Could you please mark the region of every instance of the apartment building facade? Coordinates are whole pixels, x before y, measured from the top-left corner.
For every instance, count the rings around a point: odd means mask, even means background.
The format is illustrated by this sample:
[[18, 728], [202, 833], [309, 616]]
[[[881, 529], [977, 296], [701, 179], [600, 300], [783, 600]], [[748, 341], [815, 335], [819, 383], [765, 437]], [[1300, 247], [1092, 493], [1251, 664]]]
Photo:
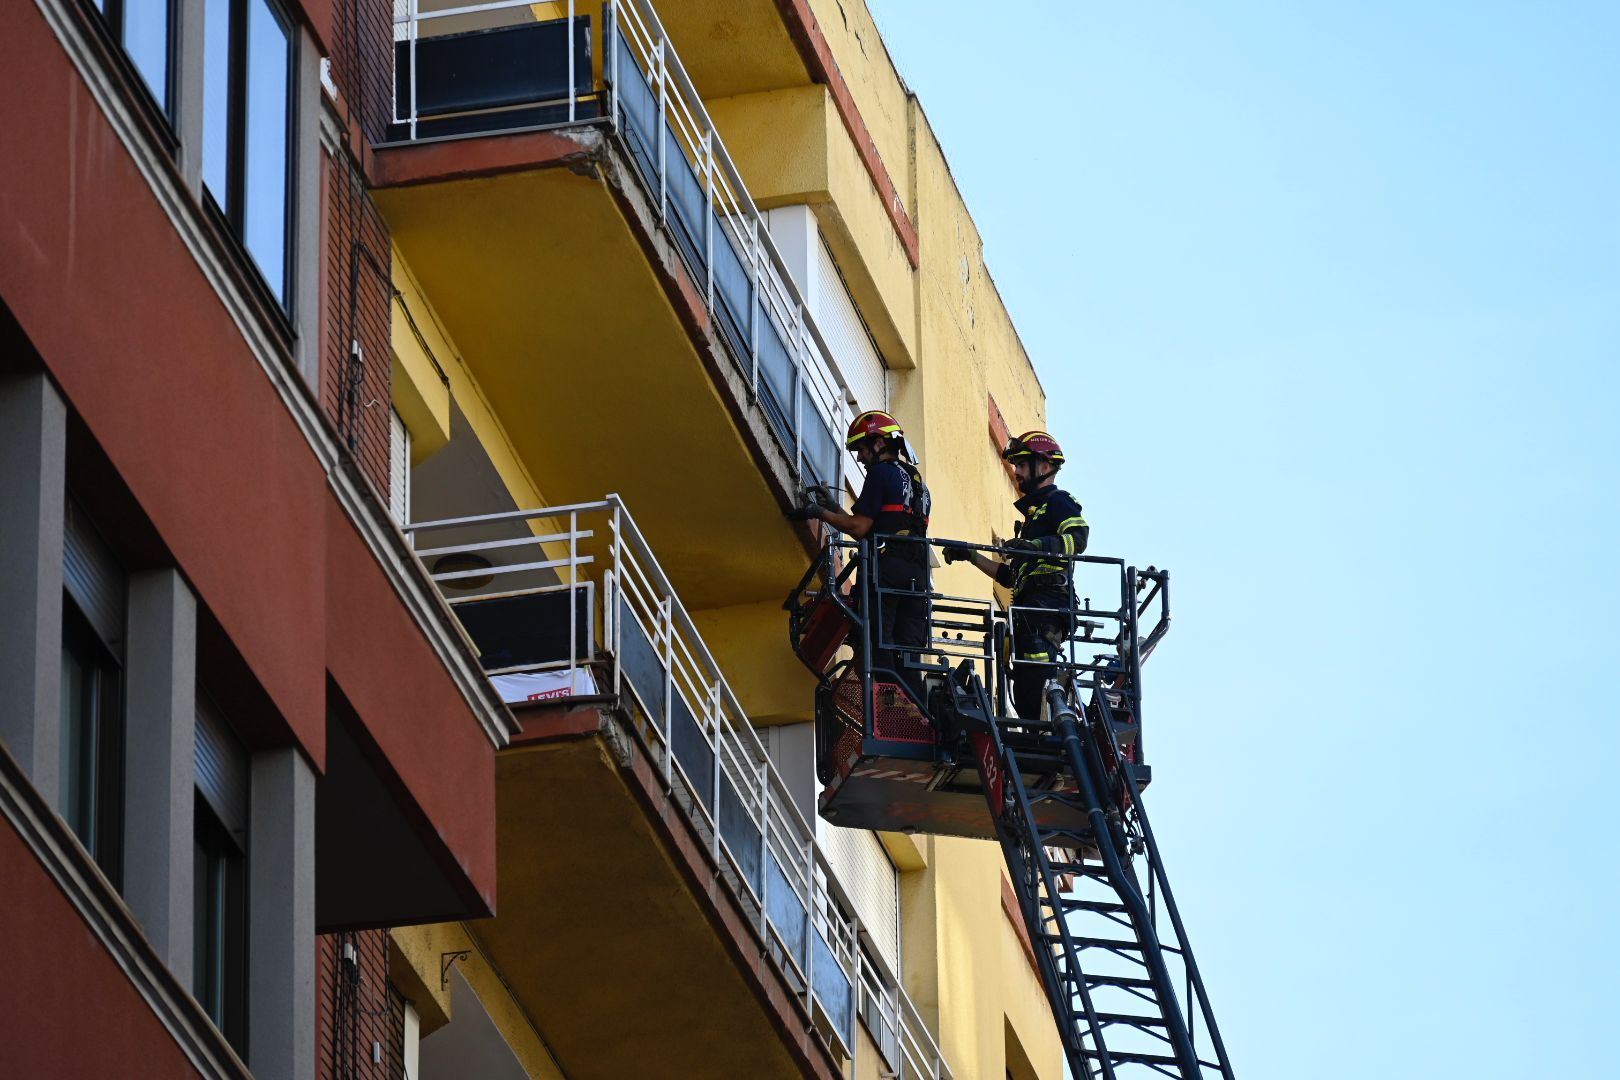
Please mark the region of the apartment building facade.
[[[0, 1061], [24, 1075], [99, 1075], [138, 1055], [160, 1076], [1061, 1076], [1060, 1052], [997, 848], [986, 842], [841, 829], [817, 816], [811, 680], [789, 650], [780, 604], [822, 538], [782, 517], [808, 484], [858, 487], [841, 435], [856, 412], [886, 407], [902, 420], [935, 494], [934, 533], [987, 539], [1006, 527], [1012, 490], [996, 452], [1007, 433], [1043, 423], [1043, 392], [983, 264], [980, 241], [925, 116], [893, 67], [864, 3], [810, 0], [297, 4], [287, 0], [29, 0], [0, 52], [14, 107], [0, 113], [0, 526], [16, 559], [0, 572], [6, 640], [22, 643], [0, 666], [5, 914], [26, 971], [0, 1004]], [[109, 1019], [107, 1039], [81, 1037], [85, 1009]]]

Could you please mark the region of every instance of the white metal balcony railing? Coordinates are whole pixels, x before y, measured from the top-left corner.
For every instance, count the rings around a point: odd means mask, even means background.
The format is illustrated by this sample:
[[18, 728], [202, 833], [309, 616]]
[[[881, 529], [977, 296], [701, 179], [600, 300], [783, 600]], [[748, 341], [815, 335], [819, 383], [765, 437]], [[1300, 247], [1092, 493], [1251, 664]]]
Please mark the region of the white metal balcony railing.
[[891, 970], [860, 947], [864, 932], [850, 898], [694, 624], [620, 498], [611, 495], [599, 502], [411, 524], [405, 528], [481, 654], [485, 669], [508, 702], [599, 698], [613, 701], [703, 840], [729, 888], [750, 914], [775, 966], [802, 997], [823, 1038], [852, 1060], [857, 1019], [865, 1025], [895, 1078], [950, 1078], [936, 1043]]
[[[576, 14], [574, 0], [543, 5], [566, 16], [536, 23], [531, 0], [497, 0], [422, 12], [420, 0], [395, 0], [396, 74], [394, 138], [411, 139], [605, 123], [621, 142], [667, 233], [698, 282], [715, 325], [802, 482], [836, 484], [859, 480], [842, 453], [842, 434], [858, 405], [841, 370], [650, 3], [640, 0], [603, 4], [604, 51], [594, 59], [588, 16]], [[591, 73], [601, 67], [600, 87]]]

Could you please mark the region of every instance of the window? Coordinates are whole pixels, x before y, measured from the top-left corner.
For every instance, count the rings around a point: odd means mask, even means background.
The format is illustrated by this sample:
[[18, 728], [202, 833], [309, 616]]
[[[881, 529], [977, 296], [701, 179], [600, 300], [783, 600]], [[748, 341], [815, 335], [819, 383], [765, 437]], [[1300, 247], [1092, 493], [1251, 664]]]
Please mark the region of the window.
[[294, 89], [293, 41], [290, 24], [268, 0], [206, 0], [204, 19], [204, 105], [202, 173], [206, 189], [257, 266], [278, 302], [287, 309], [290, 295], [291, 155], [291, 120]]
[[64, 819], [115, 887], [119, 884], [122, 810], [122, 726], [120, 669], [112, 654], [71, 598], [64, 597], [61, 690], [61, 767], [60, 810]]
[[64, 525], [59, 809], [64, 819], [115, 887], [120, 885], [123, 808], [123, 742], [122, 663], [125, 628], [125, 577], [122, 567], [78, 502], [68, 497]]
[[196, 775], [194, 854], [193, 993], [215, 1024], [238, 1051], [244, 1050], [246, 1027], [246, 879], [248, 832], [249, 755], [200, 686], [197, 693], [195, 753]]
[[193, 933], [194, 962], [193, 991], [199, 1003], [231, 1044], [241, 1052], [244, 1046], [246, 941], [245, 896], [245, 854], [199, 793], [196, 805], [194, 864], [195, 899]]
[[172, 118], [173, 112], [172, 64], [175, 20], [174, 0], [96, 0], [111, 33], [121, 44], [148, 87], [161, 111]]

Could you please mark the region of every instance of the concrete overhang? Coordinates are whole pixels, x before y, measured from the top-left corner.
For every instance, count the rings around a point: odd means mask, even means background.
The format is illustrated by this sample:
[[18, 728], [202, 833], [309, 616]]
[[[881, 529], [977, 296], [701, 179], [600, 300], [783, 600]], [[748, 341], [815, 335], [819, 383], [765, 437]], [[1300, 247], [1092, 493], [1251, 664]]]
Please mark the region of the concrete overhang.
[[705, 100], [804, 85], [812, 81], [812, 74], [777, 2], [773, 0], [682, 0], [676, 3], [658, 3], [658, 16], [698, 91]]
[[804, 1007], [767, 957], [753, 926], [727, 888], [699, 835], [670, 797], [653, 763], [605, 706], [518, 710], [524, 731], [498, 759], [500, 915], [472, 927], [486, 951], [543, 1032], [565, 1074], [578, 1078], [659, 1075], [690, 1077], [837, 1077], [842, 1069], [815, 1035]]
[[630, 505], [689, 609], [778, 601], [803, 569], [811, 537], [781, 516], [797, 497], [795, 467], [708, 314], [702, 281], [694, 281], [616, 141], [594, 126], [559, 131], [504, 134], [381, 148], [377, 153], [378, 201], [401, 250], [529, 471], [551, 505], [587, 501], [615, 491]]

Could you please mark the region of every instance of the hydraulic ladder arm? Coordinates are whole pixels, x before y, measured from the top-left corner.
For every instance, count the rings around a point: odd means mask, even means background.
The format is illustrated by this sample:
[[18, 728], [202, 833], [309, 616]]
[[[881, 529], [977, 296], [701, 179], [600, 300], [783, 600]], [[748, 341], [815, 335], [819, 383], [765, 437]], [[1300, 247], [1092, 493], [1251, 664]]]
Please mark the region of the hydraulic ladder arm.
[[[1140, 793], [1131, 764], [1120, 754], [1106, 691], [1098, 690], [1088, 717], [1056, 679], [1047, 685], [1047, 721], [1032, 723], [995, 717], [975, 675], [953, 681], [955, 704], [970, 725], [989, 720], [974, 736], [978, 765], [1014, 890], [1072, 1073], [1077, 1077], [1119, 1078], [1158, 1075], [1194, 1080], [1233, 1076], [1141, 807]], [[1038, 759], [1056, 757], [1074, 784], [1031, 792], [1023, 781]], [[1132, 852], [1146, 855], [1150, 887], [1143, 893]], [[1070, 813], [1036, 813], [1041, 803], [1064, 803]], [[1172, 941], [1160, 940], [1160, 914], [1169, 915]], [[1085, 828], [1042, 824], [1053, 819], [1088, 822]], [[1191, 1024], [1185, 1009], [1197, 1010]], [[1110, 799], [1111, 790], [1127, 798]]]

